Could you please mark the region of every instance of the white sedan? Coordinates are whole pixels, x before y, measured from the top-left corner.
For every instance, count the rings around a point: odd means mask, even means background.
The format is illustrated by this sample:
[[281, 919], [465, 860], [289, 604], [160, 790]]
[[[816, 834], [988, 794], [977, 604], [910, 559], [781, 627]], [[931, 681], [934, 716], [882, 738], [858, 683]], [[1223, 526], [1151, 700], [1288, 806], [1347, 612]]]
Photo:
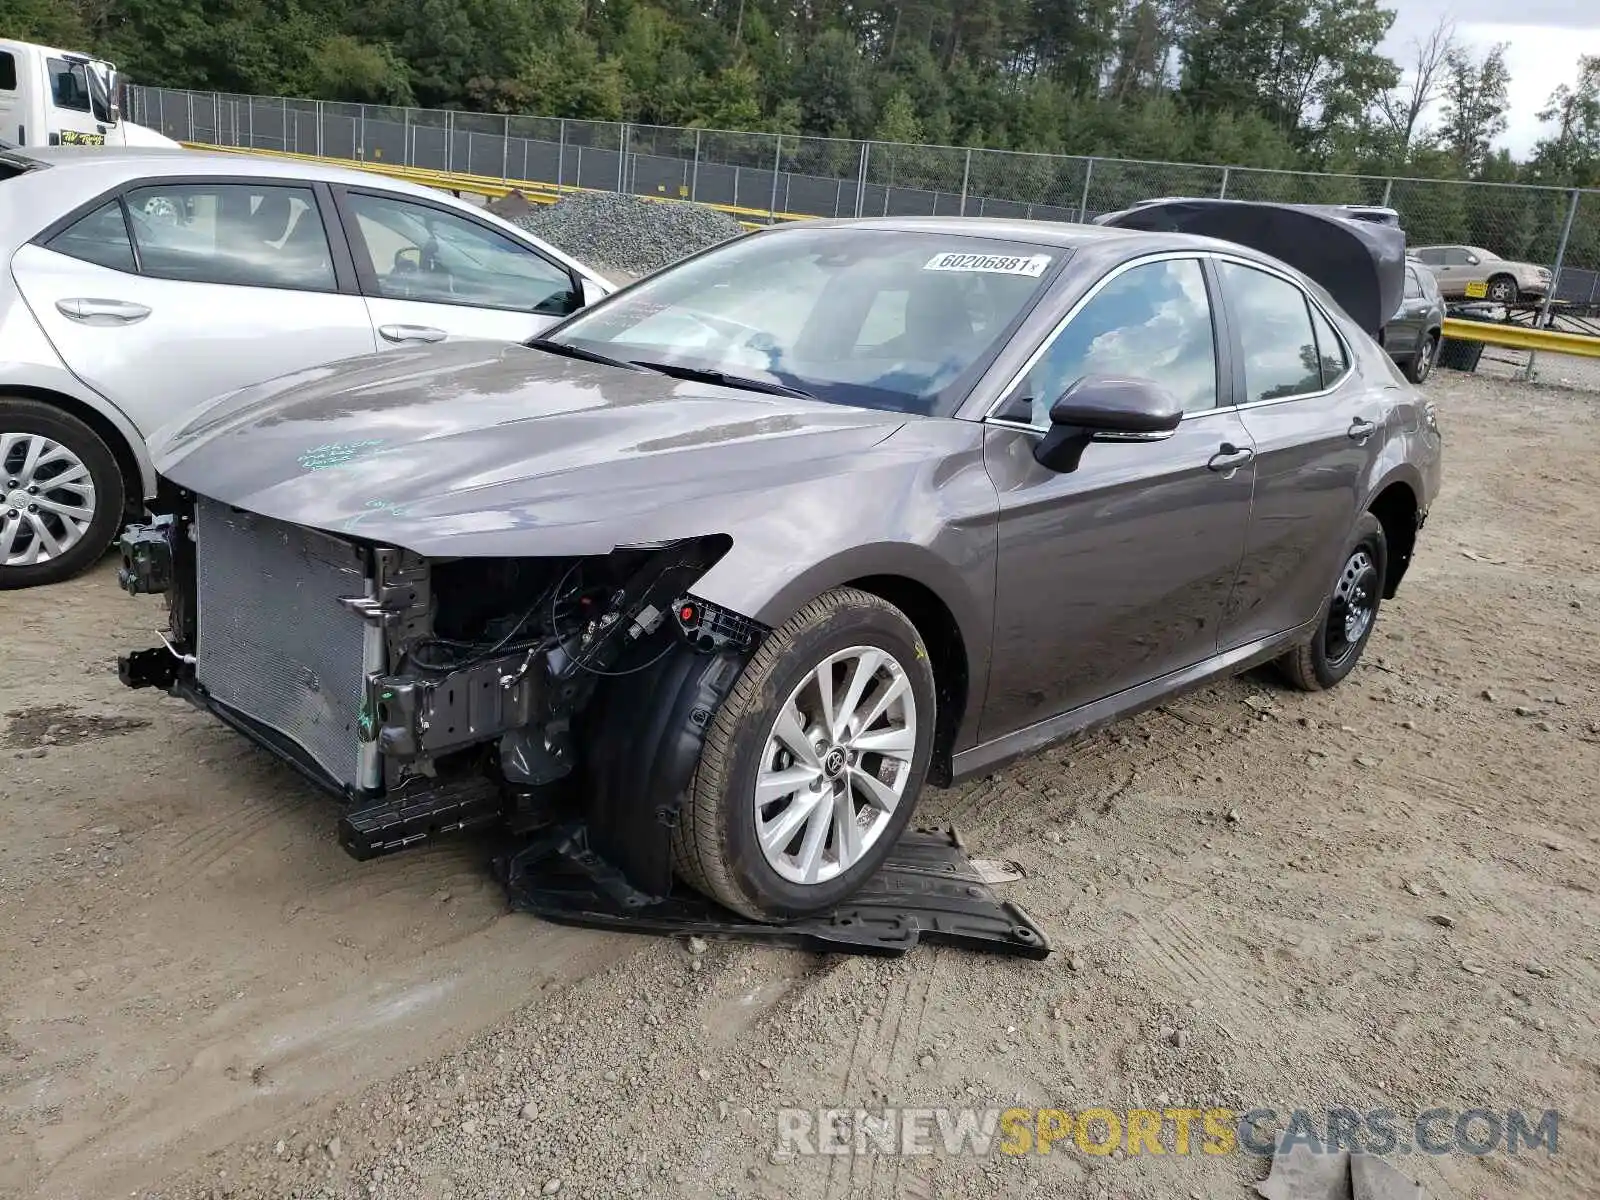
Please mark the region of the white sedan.
[[163, 150], [101, 148], [0, 149], [0, 305], [0, 589], [68, 578], [92, 562], [156, 486], [144, 440], [149, 433], [209, 398], [289, 372], [400, 346], [464, 338], [523, 341], [615, 288], [608, 280], [518, 227], [444, 193], [365, 172], [275, 158]]

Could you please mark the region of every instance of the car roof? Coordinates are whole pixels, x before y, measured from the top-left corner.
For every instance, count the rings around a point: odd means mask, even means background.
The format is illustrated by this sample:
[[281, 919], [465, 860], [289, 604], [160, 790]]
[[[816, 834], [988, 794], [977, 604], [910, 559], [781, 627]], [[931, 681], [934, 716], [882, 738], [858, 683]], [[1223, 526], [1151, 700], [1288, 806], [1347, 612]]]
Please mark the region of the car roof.
[[1115, 228], [1065, 222], [991, 217], [972, 217], [907, 216], [903, 217], [847, 218], [822, 218], [795, 223], [808, 228], [847, 228], [939, 234], [951, 236], [986, 237], [1070, 249], [1127, 238], [1132, 231]]
[[[55, 146], [35, 147], [13, 152], [61, 172], [92, 172], [104, 177], [116, 173], [122, 178], [171, 175], [224, 175], [247, 176], [259, 175], [372, 185], [374, 172], [274, 154], [235, 153], [159, 147]], [[437, 191], [386, 176], [383, 187], [437, 196]]]
[[962, 237], [983, 237], [1093, 254], [1098, 260], [1103, 253], [1106, 260], [1169, 251], [1224, 253], [1257, 261], [1299, 275], [1280, 260], [1240, 243], [1191, 234], [1052, 221], [983, 217], [892, 217], [884, 218], [834, 218], [800, 221], [774, 229], [810, 228], [869, 229]]

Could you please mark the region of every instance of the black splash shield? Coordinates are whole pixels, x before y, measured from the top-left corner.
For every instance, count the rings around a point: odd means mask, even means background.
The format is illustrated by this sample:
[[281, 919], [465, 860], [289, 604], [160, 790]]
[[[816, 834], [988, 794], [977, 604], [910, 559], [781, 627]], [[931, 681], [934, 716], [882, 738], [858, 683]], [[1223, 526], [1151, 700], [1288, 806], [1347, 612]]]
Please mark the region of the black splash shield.
[[1001, 900], [983, 880], [954, 831], [917, 830], [904, 832], [883, 867], [850, 899], [831, 912], [786, 924], [762, 924], [734, 913], [678, 883], [665, 898], [639, 892], [589, 848], [585, 827], [573, 824], [540, 837], [518, 853], [495, 861], [496, 874], [506, 885], [513, 907], [558, 923], [658, 935], [685, 935], [753, 942], [819, 952], [899, 956], [923, 941], [985, 952], [1043, 960], [1052, 950], [1044, 932], [1020, 906]]

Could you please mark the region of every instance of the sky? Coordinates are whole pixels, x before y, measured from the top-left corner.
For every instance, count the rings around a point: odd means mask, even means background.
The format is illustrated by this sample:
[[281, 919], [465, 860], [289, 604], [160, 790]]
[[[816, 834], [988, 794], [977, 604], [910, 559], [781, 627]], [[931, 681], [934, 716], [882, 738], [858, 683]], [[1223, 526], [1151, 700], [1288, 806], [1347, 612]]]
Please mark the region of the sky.
[[[1409, 57], [1411, 39], [1426, 37], [1442, 15], [1448, 14], [1454, 21], [1458, 39], [1480, 55], [1497, 42], [1509, 43], [1506, 59], [1510, 74], [1508, 126], [1496, 144], [1509, 149], [1516, 158], [1526, 158], [1545, 131], [1536, 115], [1558, 84], [1575, 82], [1579, 54], [1600, 55], [1600, 0], [1380, 0], [1381, 6], [1393, 9], [1397, 14], [1383, 49], [1404, 67]], [[1436, 111], [1423, 119], [1432, 125], [1439, 118]]]

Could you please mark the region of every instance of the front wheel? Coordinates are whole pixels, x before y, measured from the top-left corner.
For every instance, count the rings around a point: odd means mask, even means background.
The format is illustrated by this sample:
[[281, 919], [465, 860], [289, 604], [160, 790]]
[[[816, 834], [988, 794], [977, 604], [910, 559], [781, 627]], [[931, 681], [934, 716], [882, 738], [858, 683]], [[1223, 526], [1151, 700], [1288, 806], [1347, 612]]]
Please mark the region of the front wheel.
[[936, 698], [931, 665], [919, 634], [904, 614], [878, 596], [842, 587], [815, 599], [762, 643], [713, 721], [672, 842], [678, 876], [723, 905], [753, 919], [782, 921], [820, 912], [846, 899], [879, 868], [910, 818], [928, 768], [936, 720]]
[[124, 506], [124, 480], [114, 455], [101, 438], [82, 421], [48, 404], [28, 399], [0, 398], [0, 589], [22, 588], [64, 580], [86, 569], [105, 551], [116, 531]]
[[1487, 290], [1487, 298], [1494, 303], [1503, 304], [1512, 304], [1518, 301], [1519, 295], [1519, 289], [1514, 278], [1507, 275], [1497, 275], [1488, 281]]
[[1336, 685], [1353, 670], [1372, 633], [1380, 607], [1387, 562], [1387, 545], [1383, 527], [1370, 511], [1359, 519], [1324, 608], [1314, 637], [1277, 661], [1288, 681], [1303, 691], [1320, 691]]

